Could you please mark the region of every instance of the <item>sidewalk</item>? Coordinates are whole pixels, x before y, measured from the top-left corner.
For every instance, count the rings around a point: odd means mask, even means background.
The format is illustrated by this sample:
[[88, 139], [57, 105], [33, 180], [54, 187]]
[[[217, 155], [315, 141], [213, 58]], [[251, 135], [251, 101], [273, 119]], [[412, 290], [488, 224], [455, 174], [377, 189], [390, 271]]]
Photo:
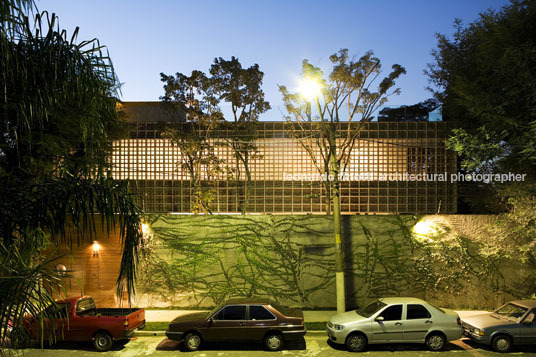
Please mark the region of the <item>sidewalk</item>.
[[[205, 311], [209, 310], [146, 310], [145, 312], [146, 322], [168, 322], [172, 321], [176, 317], [191, 313]], [[306, 322], [328, 322], [331, 317], [336, 314], [336, 311], [310, 311], [304, 310], [304, 318]], [[471, 316], [477, 314], [483, 313], [486, 311], [456, 311], [462, 319], [465, 317]]]

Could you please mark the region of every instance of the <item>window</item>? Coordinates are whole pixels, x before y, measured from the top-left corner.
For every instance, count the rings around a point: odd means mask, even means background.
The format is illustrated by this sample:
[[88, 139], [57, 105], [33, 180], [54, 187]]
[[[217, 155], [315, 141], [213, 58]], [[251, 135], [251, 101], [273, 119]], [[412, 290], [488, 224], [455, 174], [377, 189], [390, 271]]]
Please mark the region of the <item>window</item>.
[[76, 314], [79, 315], [84, 315], [88, 314], [93, 310], [95, 310], [95, 304], [93, 299], [91, 298], [87, 298], [89, 299], [84, 299], [79, 301], [77, 305]]
[[379, 316], [382, 316], [384, 319], [384, 321], [392, 321], [401, 320], [402, 312], [402, 305], [394, 305], [385, 309]]
[[536, 325], [535, 315], [536, 313], [536, 309], [530, 312], [525, 319], [524, 318], [523, 324], [530, 325], [532, 324], [533, 326]]
[[387, 305], [378, 300], [377, 300], [375, 301], [374, 301], [368, 305], [363, 309], [359, 309], [355, 311], [357, 314], [368, 318], [374, 314], [382, 308], [386, 306]]
[[246, 306], [244, 305], [232, 305], [226, 307], [219, 312], [215, 317], [214, 315], [214, 320], [246, 320]]
[[263, 306], [255, 305], [251, 305], [249, 309], [249, 312], [250, 320], [272, 320], [276, 319], [274, 315]]
[[431, 318], [431, 314], [429, 312], [424, 306], [416, 304], [408, 304], [407, 307], [407, 318], [408, 320], [413, 319], [420, 319]]

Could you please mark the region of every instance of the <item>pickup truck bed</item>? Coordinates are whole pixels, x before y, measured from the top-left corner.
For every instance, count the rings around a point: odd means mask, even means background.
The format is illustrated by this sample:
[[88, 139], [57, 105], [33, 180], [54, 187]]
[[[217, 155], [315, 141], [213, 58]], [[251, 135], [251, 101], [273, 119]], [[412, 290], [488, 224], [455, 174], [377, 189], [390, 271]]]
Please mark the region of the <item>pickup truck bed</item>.
[[18, 334], [25, 333], [29, 340], [40, 340], [42, 336], [52, 342], [61, 341], [72, 341], [77, 342], [92, 341], [97, 351], [105, 351], [110, 349], [114, 341], [128, 339], [133, 336], [134, 330], [145, 327], [145, 309], [131, 308], [96, 308], [93, 300], [89, 295], [62, 300], [56, 302], [57, 306], [47, 307], [47, 315], [43, 314], [43, 324], [41, 329], [41, 319], [25, 318], [24, 323], [24, 329], [13, 328]]

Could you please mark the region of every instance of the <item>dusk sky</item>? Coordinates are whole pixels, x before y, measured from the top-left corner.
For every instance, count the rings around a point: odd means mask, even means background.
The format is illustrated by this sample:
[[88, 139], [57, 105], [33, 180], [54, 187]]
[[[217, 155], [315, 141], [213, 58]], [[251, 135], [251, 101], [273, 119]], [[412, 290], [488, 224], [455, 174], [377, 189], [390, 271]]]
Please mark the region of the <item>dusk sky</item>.
[[60, 19], [60, 25], [71, 34], [76, 25], [80, 27], [79, 41], [96, 37], [108, 48], [122, 85], [122, 101], [157, 101], [164, 92], [159, 73], [173, 74], [179, 72], [189, 75], [194, 68], [207, 72], [215, 57], [237, 57], [245, 68], [257, 62], [265, 74], [263, 88], [273, 109], [263, 115], [260, 120], [282, 120], [282, 102], [278, 84], [296, 88], [302, 60], [306, 59], [328, 72], [330, 68], [329, 56], [342, 48], [348, 48], [351, 55], [358, 57], [368, 50], [373, 50], [382, 61], [384, 73], [388, 73], [392, 64], [397, 63], [405, 67], [408, 73], [397, 82], [403, 94], [390, 98], [388, 106], [417, 103], [432, 96], [427, 90], [428, 80], [423, 71], [432, 60], [431, 52], [436, 46], [435, 32], [452, 35], [454, 18], [459, 18], [468, 23], [477, 19], [479, 13], [489, 8], [498, 9], [508, 1], [502, 0], [477, 0], [337, 1], [277, 1], [138, 1], [91, 1], [37, 0], [38, 9], [56, 13]]

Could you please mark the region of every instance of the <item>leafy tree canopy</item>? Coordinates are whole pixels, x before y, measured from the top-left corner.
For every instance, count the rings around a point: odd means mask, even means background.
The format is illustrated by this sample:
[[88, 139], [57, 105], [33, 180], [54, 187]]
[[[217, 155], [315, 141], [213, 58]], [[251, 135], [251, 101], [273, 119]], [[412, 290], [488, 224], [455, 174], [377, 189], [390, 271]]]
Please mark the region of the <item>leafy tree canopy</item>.
[[380, 111], [378, 117], [378, 121], [407, 122], [419, 122], [428, 121], [429, 117], [429, 113], [436, 109], [440, 105], [437, 100], [433, 99], [429, 99], [422, 102], [409, 106], [405, 105], [398, 107], [394, 108], [386, 107]]
[[456, 128], [449, 146], [461, 155], [463, 166], [469, 169], [478, 169], [491, 165], [496, 170], [521, 169], [534, 177], [536, 165], [536, 87], [533, 82], [536, 75], [536, 2], [532, 0], [513, 0], [499, 12], [491, 10], [481, 13], [478, 20], [466, 26], [459, 20], [455, 21], [456, 31], [452, 39], [442, 34], [437, 34], [438, 46], [433, 53], [434, 61], [426, 71], [436, 89], [434, 93], [443, 106], [443, 118]]

